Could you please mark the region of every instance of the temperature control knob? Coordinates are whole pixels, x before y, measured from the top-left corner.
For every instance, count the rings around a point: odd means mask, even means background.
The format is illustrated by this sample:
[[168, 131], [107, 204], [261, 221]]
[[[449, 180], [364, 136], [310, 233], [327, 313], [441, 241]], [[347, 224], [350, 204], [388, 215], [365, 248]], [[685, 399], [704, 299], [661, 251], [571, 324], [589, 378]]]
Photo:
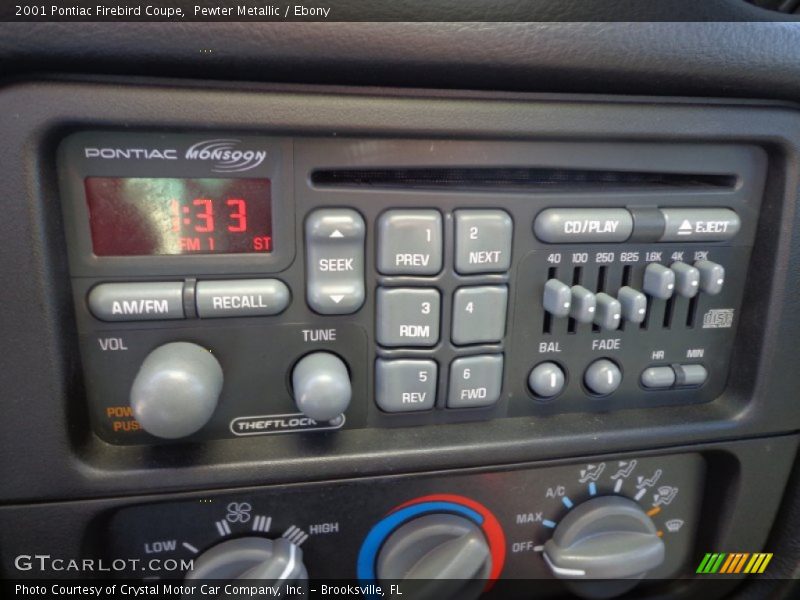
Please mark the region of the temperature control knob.
[[347, 408], [351, 400], [352, 390], [348, 370], [344, 362], [335, 354], [320, 351], [306, 355], [296, 364], [292, 372], [292, 380], [294, 399], [299, 410], [309, 417], [317, 421], [330, 421], [340, 416]]
[[622, 594], [635, 586], [638, 580], [663, 563], [665, 556], [664, 543], [658, 535], [653, 522], [635, 501], [619, 496], [607, 496], [592, 499], [570, 511], [556, 528], [553, 536], [544, 546], [543, 557], [555, 576], [570, 581], [568, 585], [573, 592], [585, 598], [608, 598]]
[[306, 580], [308, 575], [302, 560], [302, 550], [284, 538], [273, 540], [257, 537], [243, 537], [226, 541], [211, 548], [195, 559], [193, 569], [187, 573], [186, 580], [223, 580], [228, 581], [254, 579], [272, 583], [289, 583]]
[[160, 438], [173, 439], [184, 437], [196, 432], [206, 424], [216, 409], [223, 382], [223, 371], [217, 359], [206, 349], [196, 344], [185, 342], [173, 342], [158, 347], [145, 358], [134, 380], [130, 393], [130, 403], [135, 417], [145, 431]]
[[384, 582], [407, 580], [413, 580], [414, 598], [434, 599], [478, 597], [490, 573], [492, 565], [490, 549], [480, 527], [467, 518], [451, 514], [435, 513], [414, 519], [401, 526], [387, 538], [377, 557], [376, 573], [379, 579]]

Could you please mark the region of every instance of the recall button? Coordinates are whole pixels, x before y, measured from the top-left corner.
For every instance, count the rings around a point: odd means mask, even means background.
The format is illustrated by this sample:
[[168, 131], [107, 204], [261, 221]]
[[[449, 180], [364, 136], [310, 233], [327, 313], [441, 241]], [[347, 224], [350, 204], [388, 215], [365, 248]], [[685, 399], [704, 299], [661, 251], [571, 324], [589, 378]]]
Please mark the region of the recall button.
[[200, 318], [209, 318], [276, 315], [284, 311], [289, 304], [290, 294], [288, 287], [281, 281], [274, 279], [247, 279], [239, 280], [201, 281], [196, 284], [196, 301], [197, 313]]
[[96, 318], [105, 321], [131, 321], [181, 319], [185, 318], [183, 306], [183, 281], [173, 282], [149, 282], [105, 283], [95, 286], [88, 295], [88, 305], [91, 312]]
[[725, 208], [676, 208], [674, 209], [660, 209], [665, 221], [664, 233], [658, 241], [663, 242], [705, 242], [730, 240], [738, 233], [741, 223], [739, 216], [732, 210]]
[[633, 231], [633, 219], [631, 214], [628, 210], [619, 208], [568, 208], [564, 209], [546, 209], [539, 213], [535, 219], [533, 228], [536, 236], [539, 240], [546, 243], [617, 242], [624, 242], [630, 237]]

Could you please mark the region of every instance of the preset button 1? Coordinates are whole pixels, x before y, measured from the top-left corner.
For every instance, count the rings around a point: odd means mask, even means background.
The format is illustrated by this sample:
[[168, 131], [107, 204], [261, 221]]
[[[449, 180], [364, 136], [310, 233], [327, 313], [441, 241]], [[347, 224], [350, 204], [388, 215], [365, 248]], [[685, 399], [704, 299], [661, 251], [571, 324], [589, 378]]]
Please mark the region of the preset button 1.
[[389, 275], [434, 275], [442, 269], [442, 216], [437, 210], [391, 210], [384, 213], [378, 221], [378, 269], [381, 273]]
[[364, 251], [365, 225], [363, 219], [356, 211], [349, 209], [319, 209], [310, 214], [305, 223], [307, 274], [307, 302], [314, 311], [323, 314], [349, 314], [355, 312], [362, 306], [365, 297], [364, 274]]

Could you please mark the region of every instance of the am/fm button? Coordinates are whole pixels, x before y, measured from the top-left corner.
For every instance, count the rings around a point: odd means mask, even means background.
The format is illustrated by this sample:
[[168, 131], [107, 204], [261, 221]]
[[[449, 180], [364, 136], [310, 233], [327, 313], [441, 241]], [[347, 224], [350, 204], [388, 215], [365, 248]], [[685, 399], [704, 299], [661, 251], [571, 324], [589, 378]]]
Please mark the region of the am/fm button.
[[103, 321], [133, 321], [181, 319], [185, 318], [183, 303], [183, 281], [173, 282], [145, 282], [103, 283], [94, 287], [88, 295], [88, 305], [91, 312], [95, 317]]

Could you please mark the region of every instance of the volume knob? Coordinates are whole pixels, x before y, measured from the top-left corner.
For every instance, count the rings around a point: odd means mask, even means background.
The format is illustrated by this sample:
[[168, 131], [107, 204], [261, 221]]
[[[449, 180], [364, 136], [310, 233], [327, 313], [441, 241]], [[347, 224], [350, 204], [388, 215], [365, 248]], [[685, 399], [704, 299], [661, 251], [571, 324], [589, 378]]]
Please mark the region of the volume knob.
[[206, 424], [216, 409], [223, 382], [223, 371], [217, 359], [206, 349], [196, 344], [185, 342], [172, 342], [156, 348], [144, 360], [134, 380], [130, 394], [130, 403], [135, 417], [145, 431], [160, 438], [173, 439], [184, 437], [196, 432]]

